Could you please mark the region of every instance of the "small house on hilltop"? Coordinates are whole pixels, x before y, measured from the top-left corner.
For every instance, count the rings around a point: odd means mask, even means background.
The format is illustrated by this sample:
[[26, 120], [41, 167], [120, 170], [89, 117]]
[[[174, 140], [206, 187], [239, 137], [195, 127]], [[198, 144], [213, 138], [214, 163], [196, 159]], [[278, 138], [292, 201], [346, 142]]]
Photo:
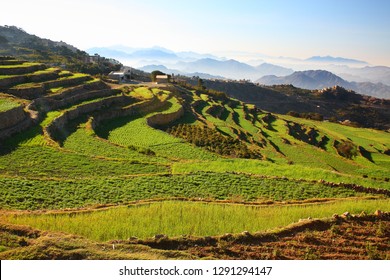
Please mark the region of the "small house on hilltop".
[[125, 76], [125, 73], [123, 72], [115, 72], [113, 71], [108, 74], [108, 78], [114, 80], [118, 81], [120, 83], [124, 80]]
[[131, 68], [129, 67], [123, 67], [121, 71], [113, 71], [108, 74], [108, 78], [114, 80], [119, 82], [117, 83], [125, 82], [131, 80]]
[[156, 76], [155, 80], [157, 84], [166, 83], [170, 82], [169, 81], [169, 75], [156, 75]]

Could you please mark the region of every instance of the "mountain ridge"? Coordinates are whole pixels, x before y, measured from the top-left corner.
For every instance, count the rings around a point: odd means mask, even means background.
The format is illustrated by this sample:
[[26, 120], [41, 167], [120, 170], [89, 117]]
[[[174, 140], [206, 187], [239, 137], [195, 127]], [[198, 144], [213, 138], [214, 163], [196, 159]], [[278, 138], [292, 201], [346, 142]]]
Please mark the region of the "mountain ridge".
[[310, 62], [330, 63], [352, 64], [359, 64], [368, 65], [368, 63], [364, 61], [354, 59], [339, 57], [328, 56], [330, 55], [326, 56], [313, 56], [309, 58], [305, 59], [305, 61]]
[[255, 81], [257, 83], [267, 85], [290, 84], [294, 85], [296, 87], [313, 90], [316, 89], [320, 89], [337, 85], [349, 89], [359, 92], [359, 93], [376, 97], [390, 99], [390, 87], [384, 84], [376, 84], [368, 82], [351, 82], [347, 81], [336, 75], [328, 71], [324, 70], [308, 70], [306, 71], [297, 71], [290, 75], [286, 76], [279, 77], [275, 76], [265, 76]]
[[60, 66], [72, 71], [82, 72], [90, 74], [99, 74], [108, 73], [114, 70], [119, 70], [122, 65], [120, 62], [114, 59], [109, 59], [102, 56], [91, 57], [89, 54], [71, 45], [61, 41], [59, 42], [41, 38], [35, 35], [30, 34], [22, 29], [15, 26], [0, 26], [0, 55], [5, 56], [15, 56], [21, 59], [32, 61], [39, 61], [54, 66]]

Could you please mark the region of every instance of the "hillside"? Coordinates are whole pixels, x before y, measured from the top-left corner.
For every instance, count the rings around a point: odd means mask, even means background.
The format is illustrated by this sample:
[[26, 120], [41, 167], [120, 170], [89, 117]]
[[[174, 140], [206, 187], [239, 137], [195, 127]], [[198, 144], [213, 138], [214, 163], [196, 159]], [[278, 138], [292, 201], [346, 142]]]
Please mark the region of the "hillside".
[[78, 49], [64, 42], [57, 42], [47, 39], [43, 39], [37, 36], [29, 34], [23, 30], [14, 26], [0, 26], [0, 56], [14, 56], [27, 61], [41, 62], [53, 66], [67, 68], [67, 70], [92, 74], [106, 74], [115, 70], [119, 70], [122, 65], [117, 61], [113, 59], [108, 59], [103, 57], [91, 56], [85, 52]]
[[282, 76], [268, 75], [256, 80], [255, 82], [264, 85], [277, 85], [290, 84], [298, 88], [311, 89], [322, 89], [327, 87], [340, 86], [357, 92], [361, 94], [373, 96], [374, 97], [390, 99], [390, 86], [381, 83], [363, 82], [349, 82], [328, 71], [322, 70], [309, 70], [305, 71], [298, 71], [286, 76]]
[[[259, 109], [280, 114], [286, 114], [291, 111], [304, 114], [311, 113], [318, 113], [328, 120], [339, 121], [351, 121], [357, 126], [387, 130], [390, 128], [388, 120], [390, 117], [390, 105], [389, 100], [360, 95], [352, 91], [339, 87], [331, 87], [326, 89], [316, 90], [307, 90], [288, 85], [264, 86], [258, 85], [248, 82], [241, 82], [214, 80], [204, 80], [204, 86], [207, 88], [224, 92], [230, 97], [235, 98], [241, 101], [256, 105]], [[193, 85], [198, 84], [198, 78], [180, 78]]]
[[[238, 254], [244, 244], [257, 251], [256, 242], [263, 240], [263, 233], [283, 228], [309, 217], [315, 221], [329, 219], [334, 213], [346, 218], [328, 220], [318, 233], [315, 223], [301, 236], [300, 225], [288, 241], [284, 234], [277, 235], [264, 248], [268, 253], [260, 258], [305, 258], [303, 253], [294, 255], [282, 249], [283, 244], [294, 244], [297, 238], [313, 238], [324, 243], [329, 250], [334, 246], [325, 242], [332, 232], [338, 236], [340, 243], [348, 234], [348, 221], [363, 212], [371, 214], [353, 229], [375, 227], [378, 236], [364, 245], [352, 243], [348, 249], [360, 251], [359, 258], [388, 258], [387, 239], [389, 202], [390, 137], [388, 132], [268, 112], [260, 107], [231, 98], [224, 92], [210, 89], [208, 81], [197, 86], [181, 81], [175, 84], [159, 84], [145, 83], [126, 85], [108, 84], [87, 74], [77, 73], [37, 62], [28, 62], [9, 57], [0, 57], [0, 235], [5, 240], [0, 247], [0, 257], [21, 259], [146, 258], [152, 259], [177, 258], [250, 258], [250, 254]], [[338, 88], [312, 93], [312, 98], [336, 102], [364, 102], [363, 96]], [[325, 251], [318, 252], [317, 258], [352, 258], [352, 253], [328, 255]], [[310, 253], [317, 247], [309, 245], [311, 239], [305, 239], [300, 252], [308, 251], [306, 258], [314, 258]], [[268, 92], [288, 99], [288, 94], [267, 87]], [[293, 97], [297, 99], [302, 90], [288, 87]], [[281, 249], [274, 253], [268, 249], [274, 245]], [[355, 235], [364, 236], [372, 231]], [[261, 256], [253, 252], [252, 258]], [[105, 252], [108, 247], [115, 251]]]
[[266, 85], [291, 84], [297, 87], [307, 89], [321, 89], [327, 87], [331, 87], [337, 85], [347, 88], [351, 85], [346, 81], [328, 71], [314, 70], [310, 70], [308, 71], [299, 71], [285, 77], [267, 76], [261, 78], [255, 81], [255, 82]]

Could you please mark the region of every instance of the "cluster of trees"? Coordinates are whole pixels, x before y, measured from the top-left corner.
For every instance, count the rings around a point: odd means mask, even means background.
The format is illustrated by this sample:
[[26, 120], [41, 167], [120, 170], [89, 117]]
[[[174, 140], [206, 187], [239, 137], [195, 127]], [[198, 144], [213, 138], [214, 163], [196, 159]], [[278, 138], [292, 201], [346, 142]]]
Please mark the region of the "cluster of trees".
[[261, 154], [255, 151], [250, 150], [246, 144], [242, 143], [239, 139], [235, 139], [228, 136], [224, 136], [220, 133], [207, 127], [203, 127], [194, 125], [184, 124], [179, 124], [168, 129], [167, 132], [173, 135], [173, 136], [181, 138], [197, 146], [206, 148], [208, 150], [224, 156], [228, 156], [242, 158], [261, 158]]
[[151, 72], [151, 76], [150, 77], [152, 82], [156, 82], [157, 80], [156, 76], [157, 77], [159, 75], [166, 75], [168, 79], [168, 82], [172, 82], [172, 77], [171, 75], [167, 75], [167, 74], [158, 70], [154, 70], [156, 71]]

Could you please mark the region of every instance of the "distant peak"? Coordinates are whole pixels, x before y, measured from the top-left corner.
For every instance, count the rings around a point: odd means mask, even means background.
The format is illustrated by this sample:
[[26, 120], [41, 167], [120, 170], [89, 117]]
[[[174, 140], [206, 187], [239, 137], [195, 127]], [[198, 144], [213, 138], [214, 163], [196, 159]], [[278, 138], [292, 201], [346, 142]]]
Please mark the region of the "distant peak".
[[330, 55], [326, 56], [313, 56], [305, 60], [305, 61], [312, 62], [332, 63], [336, 63], [355, 64], [363, 64], [368, 65], [368, 63], [364, 61], [354, 59], [339, 57], [328, 56]]

